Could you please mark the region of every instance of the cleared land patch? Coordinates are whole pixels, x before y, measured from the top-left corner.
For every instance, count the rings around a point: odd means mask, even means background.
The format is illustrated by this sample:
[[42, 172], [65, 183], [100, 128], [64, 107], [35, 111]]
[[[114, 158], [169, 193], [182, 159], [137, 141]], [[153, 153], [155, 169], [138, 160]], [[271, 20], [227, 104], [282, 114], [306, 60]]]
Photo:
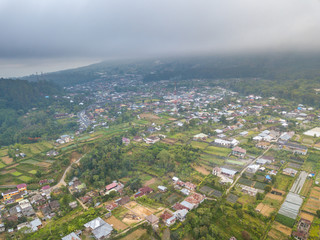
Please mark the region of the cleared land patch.
[[256, 208], [256, 211], [260, 212], [263, 215], [267, 217], [269, 217], [271, 213], [276, 209], [274, 208], [273, 208], [268, 205], [261, 203], [260, 202]]
[[109, 217], [106, 221], [108, 223], [113, 225], [113, 226], [117, 231], [126, 229], [128, 226], [113, 216]]
[[3, 158], [2, 156], [2, 161], [7, 165], [12, 164], [13, 160], [13, 158], [11, 158], [8, 156], [4, 156]]
[[210, 146], [205, 149], [205, 151], [206, 153], [215, 155], [219, 156], [226, 157], [231, 153], [231, 149], [230, 148], [226, 148], [211, 146]]
[[197, 171], [205, 175], [209, 175], [211, 172], [204, 167], [202, 166], [194, 165], [193, 168]]
[[120, 240], [126, 240], [139, 239], [142, 235], [146, 233], [146, 229], [137, 229], [137, 230], [131, 233], [125, 237]]

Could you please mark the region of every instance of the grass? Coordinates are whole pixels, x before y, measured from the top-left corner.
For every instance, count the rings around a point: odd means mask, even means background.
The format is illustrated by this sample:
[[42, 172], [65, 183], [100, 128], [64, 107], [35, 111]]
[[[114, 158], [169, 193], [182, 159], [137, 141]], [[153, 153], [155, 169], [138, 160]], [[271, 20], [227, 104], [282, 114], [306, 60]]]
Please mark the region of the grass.
[[303, 187], [300, 193], [300, 195], [307, 197], [308, 194], [312, 185], [313, 181], [313, 179], [307, 179], [306, 182], [305, 182]]
[[201, 162], [209, 166], [213, 166], [218, 165], [220, 166], [224, 164], [224, 159], [222, 159], [215, 157], [211, 155], [206, 154], [202, 154], [201, 157]]
[[206, 148], [208, 145], [207, 143], [202, 142], [192, 141], [191, 143], [192, 147], [202, 149], [202, 150]]
[[6, 165], [2, 162], [0, 160], [0, 169], [6, 167]]
[[18, 176], [22, 175], [22, 173], [17, 171], [10, 173], [14, 176]]
[[209, 146], [205, 151], [206, 153], [215, 155], [219, 156], [226, 157], [231, 153], [231, 149], [227, 148], [217, 147], [213, 146]]
[[18, 179], [24, 182], [28, 182], [32, 180], [32, 178], [27, 176], [23, 176], [25, 175], [18, 177]]
[[276, 181], [274, 185], [274, 187], [280, 190], [287, 191], [289, 186], [290, 186], [292, 182], [294, 179], [294, 178], [282, 174], [278, 174], [276, 177]]
[[252, 186], [254, 183], [255, 182], [245, 178], [240, 178], [238, 181], [238, 183], [249, 186]]
[[227, 163], [239, 165], [243, 165], [246, 163], [242, 161], [231, 160], [227, 160]]
[[38, 173], [37, 172], [36, 170], [31, 170], [27, 173], [34, 174]]
[[24, 163], [31, 164], [35, 165], [39, 163], [38, 161], [31, 159], [27, 159], [29, 160], [26, 160], [20, 163]]
[[259, 182], [255, 182], [257, 183], [253, 186], [256, 188], [262, 190], [264, 190], [265, 186], [267, 186], [267, 184]]

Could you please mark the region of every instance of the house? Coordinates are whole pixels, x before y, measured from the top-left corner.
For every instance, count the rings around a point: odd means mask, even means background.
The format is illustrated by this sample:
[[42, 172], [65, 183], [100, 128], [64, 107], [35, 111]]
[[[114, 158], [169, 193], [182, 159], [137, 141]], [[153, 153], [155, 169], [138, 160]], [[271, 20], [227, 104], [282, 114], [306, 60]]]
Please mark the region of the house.
[[245, 157], [246, 153], [246, 150], [240, 147], [237, 146], [232, 149], [232, 154], [239, 157]]
[[167, 187], [163, 186], [158, 186], [158, 190], [161, 192], [166, 192], [167, 191]]
[[193, 193], [193, 194], [187, 197], [184, 201], [189, 202], [189, 203], [194, 205], [195, 208], [199, 206], [198, 205], [204, 201], [205, 197], [206, 196], [197, 193]]
[[174, 215], [170, 213], [170, 212], [166, 210], [163, 212], [164, 213], [160, 215], [160, 218], [165, 221], [173, 216]]
[[243, 192], [251, 196], [256, 196], [257, 192], [258, 194], [258, 189], [243, 185], [241, 185], [242, 189], [242, 193]]
[[136, 194], [134, 196], [135, 198], [140, 197], [153, 192], [153, 189], [149, 187], [142, 187], [144, 188], [140, 188]]
[[0, 226], [0, 233], [4, 232], [5, 231], [5, 227], [4, 223], [1, 223]]
[[180, 210], [176, 210], [178, 211], [174, 212], [174, 216], [177, 217], [175, 218], [181, 221], [184, 221], [188, 212], [188, 210], [184, 209]]
[[212, 174], [218, 176], [221, 174], [230, 178], [233, 178], [237, 172], [237, 171], [225, 168], [215, 167], [213, 170]]
[[159, 222], [159, 218], [152, 214], [150, 215], [145, 217], [145, 218], [149, 224], [154, 225], [158, 224]]
[[123, 137], [122, 139], [122, 143], [126, 146], [128, 146], [130, 143], [130, 139]]
[[166, 220], [165, 223], [167, 227], [168, 225], [168, 227], [172, 225], [176, 222], [176, 216], [173, 215], [173, 216]]
[[239, 141], [235, 139], [229, 140], [219, 139], [215, 139], [214, 142], [214, 144], [219, 146], [226, 147], [234, 147], [238, 145], [239, 143]]
[[60, 153], [54, 150], [51, 150], [47, 152], [46, 155], [49, 156], [56, 156]]
[[86, 231], [91, 231], [94, 236], [95, 239], [100, 240], [110, 237], [112, 230], [113, 232], [113, 227], [109, 224], [107, 223], [99, 217], [98, 217], [83, 225], [86, 229]]
[[20, 195], [16, 200], [21, 198], [22, 195], [27, 194], [27, 185], [24, 183], [22, 184], [17, 185], [16, 189], [12, 189], [5, 191], [7, 192], [2, 193], [3, 198], [6, 202], [6, 200], [10, 200], [13, 196], [20, 194]]
[[258, 142], [255, 146], [258, 148], [262, 149], [266, 149], [270, 146], [270, 142], [260, 141], [262, 142]]
[[260, 159], [266, 161], [266, 163], [270, 164], [271, 163], [275, 161], [275, 158], [271, 156], [267, 156], [265, 155], [261, 157], [260, 158]]
[[118, 205], [118, 204], [114, 202], [112, 202], [106, 205], [106, 209], [109, 211], [111, 211], [119, 206]]
[[72, 201], [74, 202], [70, 202], [69, 205], [72, 209], [76, 208], [78, 206], [78, 202], [76, 201]]
[[253, 164], [248, 166], [246, 171], [250, 173], [254, 173], [257, 172], [260, 167], [261, 166], [257, 164]]
[[189, 202], [184, 200], [184, 202], [183, 200], [180, 204], [186, 208], [188, 210], [193, 210], [191, 209], [195, 208], [195, 204], [193, 204]]
[[180, 190], [181, 193], [188, 196], [190, 194], [190, 190], [189, 190], [185, 188], [184, 188]]
[[196, 187], [196, 185], [190, 182], [187, 182], [184, 184], [185, 188], [189, 189], [191, 191], [195, 191]]
[[52, 210], [53, 211], [58, 211], [60, 209], [60, 205], [58, 200], [53, 200], [55, 201], [52, 201], [49, 203], [50, 207]]
[[298, 171], [294, 169], [290, 168], [286, 168], [283, 170], [283, 174], [288, 175], [294, 177], [297, 173]]
[[193, 140], [198, 141], [198, 140], [202, 140], [205, 141], [208, 137], [208, 135], [201, 133], [198, 134], [193, 136]]
[[69, 234], [62, 238], [61, 240], [81, 240], [81, 238], [80, 238], [73, 232]]
[[32, 232], [34, 232], [41, 228], [42, 227], [42, 223], [40, 219], [39, 218], [35, 218], [34, 220], [30, 222], [30, 224]]
[[117, 204], [121, 206], [129, 202], [130, 202], [130, 197], [129, 196], [126, 196], [122, 197], [122, 198], [115, 201]]
[[311, 226], [311, 222], [308, 220], [301, 218], [298, 223], [297, 230], [297, 231], [292, 232], [292, 236], [296, 239], [303, 240], [307, 240], [309, 235], [309, 231]]
[[145, 141], [147, 144], [154, 144], [159, 141], [160, 141], [160, 138], [156, 136], [150, 136], [146, 138]]
[[121, 182], [113, 181], [114, 182], [106, 186], [106, 194], [108, 194], [112, 191], [114, 191], [121, 192], [124, 187], [124, 186]]
[[44, 216], [48, 216], [51, 212], [51, 208], [50, 208], [49, 204], [45, 204], [39, 207], [39, 208]]
[[137, 142], [141, 142], [143, 140], [141, 136], [135, 136], [133, 139], [133, 141]]
[[180, 178], [174, 177], [171, 179], [175, 182], [179, 181], [179, 179]]
[[174, 210], [178, 210], [185, 209], [189, 210], [189, 208], [179, 203], [174, 204], [172, 207]]
[[304, 146], [298, 144], [286, 142], [286, 143], [282, 145], [282, 148], [285, 150], [290, 151], [294, 153], [305, 155], [307, 154], [308, 148]]

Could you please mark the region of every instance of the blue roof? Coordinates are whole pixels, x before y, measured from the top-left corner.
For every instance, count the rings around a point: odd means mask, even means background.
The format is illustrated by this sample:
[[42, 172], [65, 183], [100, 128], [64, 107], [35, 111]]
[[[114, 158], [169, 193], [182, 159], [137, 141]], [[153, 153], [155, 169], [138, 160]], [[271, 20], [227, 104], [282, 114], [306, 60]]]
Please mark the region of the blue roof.
[[268, 175], [266, 175], [266, 179], [271, 180], [272, 178]]

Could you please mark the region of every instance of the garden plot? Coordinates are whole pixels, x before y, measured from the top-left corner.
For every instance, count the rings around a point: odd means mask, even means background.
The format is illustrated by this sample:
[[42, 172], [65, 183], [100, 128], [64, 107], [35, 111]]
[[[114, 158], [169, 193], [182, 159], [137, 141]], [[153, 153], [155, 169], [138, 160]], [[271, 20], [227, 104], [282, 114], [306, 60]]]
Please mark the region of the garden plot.
[[266, 204], [261, 203], [260, 202], [256, 208], [256, 211], [260, 212], [263, 215], [267, 217], [269, 217], [272, 212], [276, 210], [277, 209], [273, 208]]
[[302, 165], [300, 164], [289, 162], [288, 165], [288, 167], [297, 169], [298, 171], [300, 169]]
[[229, 194], [227, 198], [227, 201], [232, 203], [236, 203], [236, 201], [237, 201], [239, 197], [238, 196], [233, 194]]
[[281, 202], [283, 199], [283, 197], [279, 195], [271, 194], [273, 193], [268, 193], [266, 196], [266, 198], [268, 198], [279, 201]]
[[311, 190], [309, 198], [303, 208], [303, 210], [312, 214], [316, 214], [316, 211], [320, 209], [320, 187], [315, 187]]
[[299, 212], [299, 210], [303, 202], [303, 199], [297, 194], [289, 192], [286, 198], [279, 211], [279, 215], [280, 214], [287, 217], [295, 220]]
[[147, 232], [147, 230], [143, 229], [138, 229], [136, 230], [123, 238], [120, 240], [129, 240], [136, 239], [140, 239], [141, 236]]
[[112, 225], [117, 231], [126, 229], [128, 226], [113, 216], [109, 217], [106, 221], [108, 223]]
[[299, 176], [294, 183], [290, 190], [290, 191], [294, 193], [299, 194], [303, 186], [308, 175], [308, 173], [304, 171], [302, 171]]
[[204, 175], [209, 175], [211, 172], [205, 168], [205, 167], [201, 165], [202, 166], [194, 165], [193, 168], [200, 173]]

